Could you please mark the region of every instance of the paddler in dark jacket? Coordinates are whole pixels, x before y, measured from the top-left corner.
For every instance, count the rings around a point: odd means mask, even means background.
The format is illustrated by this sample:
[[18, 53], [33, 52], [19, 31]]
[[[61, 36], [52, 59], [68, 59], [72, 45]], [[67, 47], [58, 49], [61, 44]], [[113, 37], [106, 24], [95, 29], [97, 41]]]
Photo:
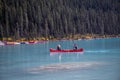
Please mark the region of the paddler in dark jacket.
[[73, 49], [76, 50], [78, 49], [77, 45], [75, 44], [74, 43]]
[[57, 50], [61, 50], [61, 45], [59, 45], [61, 44], [57, 45]]

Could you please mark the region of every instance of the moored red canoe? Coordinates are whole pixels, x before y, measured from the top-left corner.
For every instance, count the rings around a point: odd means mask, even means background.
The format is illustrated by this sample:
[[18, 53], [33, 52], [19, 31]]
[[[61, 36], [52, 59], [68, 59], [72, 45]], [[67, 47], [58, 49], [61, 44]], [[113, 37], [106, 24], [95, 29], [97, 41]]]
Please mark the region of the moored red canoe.
[[5, 45], [1, 40], [0, 42], [0, 46], [4, 46]]
[[18, 42], [5, 42], [5, 45], [17, 45], [21, 43]]
[[26, 44], [36, 44], [38, 42], [36, 41], [30, 41]]

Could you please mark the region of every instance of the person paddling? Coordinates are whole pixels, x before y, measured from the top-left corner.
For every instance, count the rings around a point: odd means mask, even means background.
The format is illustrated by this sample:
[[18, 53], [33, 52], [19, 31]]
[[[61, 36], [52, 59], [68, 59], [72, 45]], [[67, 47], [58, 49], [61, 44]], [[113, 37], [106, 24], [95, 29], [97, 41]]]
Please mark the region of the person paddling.
[[61, 45], [59, 43], [57, 46], [57, 50], [61, 50]]
[[74, 43], [73, 49], [76, 50], [78, 49], [77, 45], [75, 44]]

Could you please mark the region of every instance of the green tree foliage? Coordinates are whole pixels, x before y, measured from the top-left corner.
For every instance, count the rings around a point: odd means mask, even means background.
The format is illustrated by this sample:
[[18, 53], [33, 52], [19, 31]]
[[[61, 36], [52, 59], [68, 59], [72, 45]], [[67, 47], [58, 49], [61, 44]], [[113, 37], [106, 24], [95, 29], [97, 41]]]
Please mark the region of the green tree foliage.
[[61, 37], [66, 36], [70, 34], [88, 34], [86, 33], [93, 34], [102, 34], [100, 35], [109, 34], [120, 34], [120, 0], [0, 0], [0, 37], [13, 37], [17, 39], [20, 38], [24, 37], [29, 38], [40, 37], [42, 36], [47, 37], [52, 36], [57, 37]]

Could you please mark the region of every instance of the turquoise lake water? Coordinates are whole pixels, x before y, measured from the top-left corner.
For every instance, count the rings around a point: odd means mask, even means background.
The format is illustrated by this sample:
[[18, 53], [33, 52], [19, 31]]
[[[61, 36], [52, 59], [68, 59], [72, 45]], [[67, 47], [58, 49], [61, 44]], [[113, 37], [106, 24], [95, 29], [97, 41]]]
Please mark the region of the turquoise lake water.
[[[39, 44], [30, 45], [24, 44], [20, 45], [8, 46], [0, 46], [0, 80], [120, 80], [120, 38], [113, 38], [109, 39], [103, 39], [83, 40], [76, 40], [72, 41], [68, 40], [64, 41], [49, 41], [45, 43]], [[56, 45], [61, 43], [62, 49], [72, 49], [73, 43], [79, 44], [78, 45], [79, 47], [84, 49], [84, 53], [82, 54], [61, 54], [63, 55], [58, 54], [54, 55], [50, 55], [49, 49], [52, 48], [56, 48]]]

